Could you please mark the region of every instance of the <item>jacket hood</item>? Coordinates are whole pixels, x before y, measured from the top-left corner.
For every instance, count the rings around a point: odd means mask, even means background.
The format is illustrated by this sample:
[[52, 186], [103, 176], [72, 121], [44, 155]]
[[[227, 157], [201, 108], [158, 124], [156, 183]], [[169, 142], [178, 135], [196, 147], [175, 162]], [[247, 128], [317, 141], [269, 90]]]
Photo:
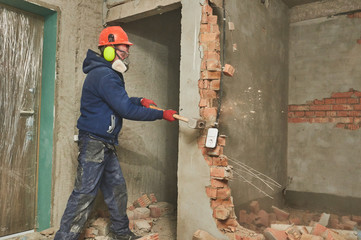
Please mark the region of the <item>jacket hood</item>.
[[95, 52], [91, 50], [88, 50], [86, 57], [83, 63], [83, 72], [86, 74], [95, 68], [102, 67], [107, 67], [111, 69], [112, 69], [111, 63], [105, 60], [105, 59]]

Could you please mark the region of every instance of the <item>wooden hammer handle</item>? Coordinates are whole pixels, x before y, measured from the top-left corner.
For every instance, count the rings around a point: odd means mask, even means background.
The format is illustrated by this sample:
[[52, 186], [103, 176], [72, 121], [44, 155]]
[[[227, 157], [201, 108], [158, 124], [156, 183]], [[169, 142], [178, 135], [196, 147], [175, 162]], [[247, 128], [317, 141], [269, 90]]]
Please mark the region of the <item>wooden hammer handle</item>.
[[[177, 114], [174, 114], [173, 116], [174, 118], [185, 122], [189, 122], [189, 119], [185, 117], [181, 116]], [[165, 110], [152, 105], [150, 105], [150, 108], [162, 111], [163, 111]]]

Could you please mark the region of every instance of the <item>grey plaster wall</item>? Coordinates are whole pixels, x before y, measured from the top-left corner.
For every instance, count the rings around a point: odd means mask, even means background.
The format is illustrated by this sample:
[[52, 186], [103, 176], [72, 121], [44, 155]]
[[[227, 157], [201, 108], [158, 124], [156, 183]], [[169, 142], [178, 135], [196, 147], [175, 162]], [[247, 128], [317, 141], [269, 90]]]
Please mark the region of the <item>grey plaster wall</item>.
[[82, 71], [82, 64], [88, 48], [97, 49], [98, 35], [102, 28], [102, 0], [78, 0], [74, 1], [60, 0], [31, 0], [30, 2], [59, 11], [58, 12], [58, 19], [57, 52], [55, 88], [55, 103], [54, 140], [53, 165], [53, 202], [51, 211], [52, 217], [52, 225], [58, 226], [69, 196], [73, 188], [77, 163], [77, 146], [72, 137], [77, 133], [76, 128], [76, 123], [79, 113], [81, 87], [85, 76]]
[[[309, 101], [330, 97], [333, 92], [343, 92], [353, 88], [357, 90], [361, 90], [361, 72], [360, 63], [361, 46], [355, 42], [360, 38], [361, 26], [361, 19], [354, 18], [350, 19], [344, 16], [329, 18], [320, 18], [291, 24], [290, 31], [290, 53], [289, 104], [303, 104]], [[289, 124], [288, 131], [288, 174], [291, 181], [288, 189], [294, 191], [337, 195], [347, 197], [361, 197], [361, 189], [357, 186], [361, 176], [359, 158], [361, 151], [359, 145], [361, 138], [360, 131], [353, 131], [334, 128], [336, 124], [305, 124]]]
[[[226, 31], [226, 43], [225, 62], [234, 66], [236, 71], [233, 77], [224, 77], [223, 86], [222, 110], [220, 120], [220, 133], [228, 136], [224, 154], [230, 158], [230, 164], [234, 166], [235, 177], [231, 184], [232, 194], [236, 211], [251, 200], [266, 197], [259, 190], [244, 181], [242, 176], [274, 198], [274, 201], [266, 200], [262, 201], [262, 207], [281, 204], [281, 192], [286, 183], [287, 157], [287, 113], [288, 91], [288, 7], [281, 1], [272, 1], [268, 8], [259, 1], [248, 0], [242, 1], [226, 1], [227, 18], [235, 24], [234, 32]], [[271, 190], [266, 185], [244, 173], [238, 163], [244, 163], [277, 181], [282, 187]], [[232, 47], [233, 43], [237, 44], [237, 51], [233, 51]]]
[[[127, 31], [130, 41], [134, 44], [130, 49], [131, 54], [130, 59], [131, 63], [129, 71], [124, 74], [127, 92], [131, 96], [143, 97], [154, 100], [159, 107], [166, 109], [174, 109], [178, 111], [179, 99], [179, 81], [181, 16], [180, 9], [174, 11], [121, 25]], [[127, 182], [130, 203], [140, 197], [142, 193], [154, 193], [159, 201], [167, 201], [176, 206], [177, 202], [177, 174], [178, 152], [178, 122], [170, 123], [166, 121], [144, 122], [129, 121], [125, 120], [123, 129], [119, 138], [120, 144], [118, 152], [123, 172]]]
[[[205, 187], [210, 185], [210, 172], [209, 167], [204, 159], [200, 150], [197, 145], [197, 139], [200, 134], [198, 130], [190, 129], [184, 124], [180, 123], [179, 130], [178, 191], [177, 239], [191, 239], [195, 231], [202, 229], [207, 231], [218, 239], [227, 239], [217, 228], [214, 220], [212, 216], [212, 210], [210, 206], [210, 200], [206, 194]], [[190, 117], [199, 117], [199, 111], [198, 104], [200, 99], [198, 89], [198, 82], [200, 75], [201, 53], [199, 49], [199, 31], [201, 19], [201, 4], [204, 1], [182, 0], [181, 41], [180, 85], [180, 114]]]

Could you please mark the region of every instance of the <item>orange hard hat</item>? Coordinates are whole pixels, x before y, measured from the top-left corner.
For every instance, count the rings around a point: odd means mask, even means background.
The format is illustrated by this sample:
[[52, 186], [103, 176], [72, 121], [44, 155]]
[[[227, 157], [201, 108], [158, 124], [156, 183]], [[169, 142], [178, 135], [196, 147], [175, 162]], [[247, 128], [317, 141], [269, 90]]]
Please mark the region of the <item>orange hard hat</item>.
[[110, 27], [104, 28], [100, 34], [99, 38], [99, 42], [98, 46], [100, 47], [101, 46], [118, 45], [120, 44], [129, 45], [129, 46], [133, 45], [130, 41], [129, 43], [128, 37], [125, 31], [119, 26], [112, 26]]

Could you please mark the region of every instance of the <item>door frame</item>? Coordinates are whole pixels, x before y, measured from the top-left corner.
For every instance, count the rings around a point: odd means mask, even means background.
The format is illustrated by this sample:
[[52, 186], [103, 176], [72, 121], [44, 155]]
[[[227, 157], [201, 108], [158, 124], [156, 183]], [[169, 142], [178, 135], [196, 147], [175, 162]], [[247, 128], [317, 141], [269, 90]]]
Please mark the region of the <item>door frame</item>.
[[27, 2], [24, 0], [0, 0], [0, 3], [28, 12], [44, 17], [43, 49], [42, 62], [41, 93], [40, 104], [40, 117], [38, 133], [39, 134], [38, 151], [38, 157], [37, 161], [38, 165], [36, 204], [37, 204], [36, 211], [35, 228], [39, 231], [49, 228], [51, 221], [52, 178], [53, 143], [54, 113], [54, 97], [56, 66], [57, 25], [58, 17], [57, 11]]

